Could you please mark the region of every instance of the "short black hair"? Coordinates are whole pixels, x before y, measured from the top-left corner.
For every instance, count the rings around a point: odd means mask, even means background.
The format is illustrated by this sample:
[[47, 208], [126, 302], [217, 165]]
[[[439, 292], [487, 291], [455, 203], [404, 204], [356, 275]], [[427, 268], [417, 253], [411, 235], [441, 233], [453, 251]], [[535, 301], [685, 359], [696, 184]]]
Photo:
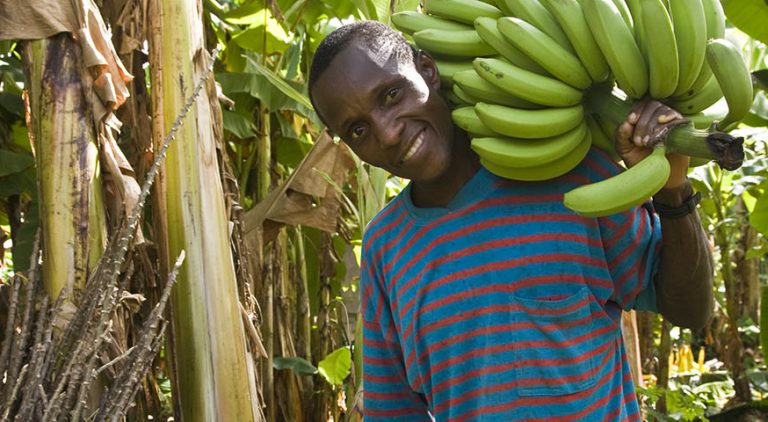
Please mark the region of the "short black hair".
[[312, 88], [323, 72], [327, 69], [334, 58], [350, 44], [354, 41], [360, 41], [363, 45], [380, 50], [390, 50], [401, 61], [415, 63], [415, 59], [417, 50], [396, 30], [378, 21], [364, 20], [344, 25], [333, 31], [322, 40], [315, 53], [310, 68], [308, 83], [308, 91], [311, 103], [317, 111], [312, 94]]

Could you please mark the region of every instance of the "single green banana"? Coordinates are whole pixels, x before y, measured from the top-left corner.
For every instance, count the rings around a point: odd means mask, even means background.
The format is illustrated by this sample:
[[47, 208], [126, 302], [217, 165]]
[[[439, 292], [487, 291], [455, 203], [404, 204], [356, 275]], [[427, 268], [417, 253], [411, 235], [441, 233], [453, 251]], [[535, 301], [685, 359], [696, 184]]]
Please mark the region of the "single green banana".
[[552, 38], [531, 24], [519, 18], [513, 17], [505, 17], [498, 20], [497, 26], [502, 35], [516, 47], [525, 53], [533, 60], [554, 76], [574, 87], [580, 89], [585, 89], [591, 86], [592, 82], [590, 75], [584, 67], [578, 57], [564, 48]]
[[543, 181], [553, 179], [562, 176], [575, 168], [582, 161], [589, 151], [591, 144], [591, 136], [588, 130], [581, 142], [572, 150], [564, 156], [556, 160], [532, 167], [510, 167], [497, 165], [481, 158], [480, 163], [490, 172], [504, 178], [521, 181]]
[[669, 102], [670, 106], [677, 110], [682, 114], [686, 115], [698, 113], [710, 107], [723, 98], [723, 92], [717, 80], [714, 76], [710, 76], [709, 80], [702, 88], [691, 95], [686, 95], [672, 98]]
[[563, 82], [552, 77], [545, 76], [523, 69], [512, 64], [495, 58], [476, 58], [473, 62], [475, 71], [483, 78], [500, 89], [512, 95], [537, 104], [554, 107], [562, 107], [573, 106], [581, 103], [583, 96], [582, 92]]
[[485, 56], [491, 56], [497, 54], [495, 50], [481, 39], [474, 29], [460, 31], [456, 31], [436, 29], [425, 29], [413, 33], [413, 39], [418, 47], [434, 55], [451, 57], [462, 58]]
[[556, 20], [546, 8], [537, 0], [499, 0], [499, 2], [504, 4], [509, 12], [504, 15], [520, 18], [539, 29], [557, 42], [562, 47], [570, 52], [574, 52], [573, 47], [571, 46], [567, 36]]
[[483, 78], [473, 69], [462, 71], [455, 73], [453, 78], [456, 85], [471, 98], [477, 99], [477, 102], [484, 102], [497, 104], [520, 108], [533, 109], [542, 108], [542, 105], [528, 101], [499, 89], [494, 85]]
[[578, 0], [542, 0], [543, 3], [561, 26], [579, 58], [594, 82], [603, 82], [609, 77], [610, 71], [607, 63], [588, 26], [580, 4]]
[[475, 20], [474, 26], [480, 37], [503, 57], [511, 63], [524, 69], [543, 75], [550, 75], [546, 70], [513, 45], [502, 36], [497, 27], [497, 19], [484, 17], [480, 17]]
[[694, 114], [686, 115], [685, 116], [693, 125], [696, 129], [705, 130], [711, 128], [715, 123], [723, 118], [727, 112], [727, 110], [720, 108], [711, 108]]
[[392, 24], [399, 30], [404, 33], [411, 35], [415, 32], [425, 29], [439, 29], [459, 31], [471, 29], [472, 28], [465, 24], [415, 11], [408, 10], [395, 13], [391, 15]]
[[453, 91], [453, 87], [441, 87], [440, 93], [453, 108], [464, 107], [469, 106], [473, 106], [474, 104], [468, 102], [458, 97]]
[[648, 200], [664, 186], [670, 174], [670, 166], [665, 154], [666, 148], [662, 145], [657, 147], [645, 158], [632, 167], [618, 174], [598, 182], [580, 186], [564, 194], [563, 202], [566, 207], [581, 215], [589, 217], [599, 217], [613, 214], [628, 210]]
[[615, 148], [615, 141], [612, 135], [608, 135], [594, 117], [594, 116], [590, 114], [585, 117], [588, 129], [590, 132], [592, 141], [592, 145], [602, 150], [611, 156], [616, 161], [620, 160]]
[[679, 65], [677, 45], [671, 19], [662, 0], [644, 0], [641, 5], [641, 19], [636, 25], [642, 25], [642, 31], [646, 48], [646, 56], [648, 67], [649, 93], [652, 98], [663, 99], [672, 95], [676, 91], [679, 75]]
[[452, 20], [470, 25], [473, 25], [475, 18], [482, 16], [497, 19], [505, 15], [496, 6], [477, 0], [426, 0], [424, 3], [424, 10], [429, 14]]
[[452, 119], [455, 124], [466, 132], [472, 137], [486, 137], [501, 136], [490, 129], [478, 118], [473, 106], [465, 106], [457, 108], [452, 111]]
[[454, 74], [460, 71], [471, 70], [474, 68], [471, 60], [450, 60], [435, 58], [435, 64], [437, 65], [442, 87], [450, 87], [454, 85], [453, 76]]
[[704, 9], [701, 0], [668, 0], [670, 12], [677, 44], [679, 76], [676, 89], [672, 95], [679, 95], [687, 91], [691, 88], [701, 72], [702, 66], [705, 60], [706, 40], [706, 25]]
[[532, 167], [547, 163], [561, 158], [577, 147], [586, 135], [587, 123], [583, 122], [575, 128], [563, 134], [548, 138], [534, 140], [506, 137], [483, 137], [471, 139], [471, 148], [484, 160], [504, 167]]
[[[625, 5], [630, 14], [629, 18], [625, 20], [632, 29], [634, 37], [639, 49], [645, 58], [647, 51], [645, 40], [645, 36], [643, 32], [643, 25], [639, 24], [642, 12], [641, 7], [643, 0], [626, 0]], [[619, 8], [620, 12], [621, 8]]]
[[646, 94], [648, 87], [648, 76], [646, 62], [634, 38], [632, 31], [625, 22], [620, 12], [611, 0], [582, 0], [584, 15], [601, 50], [620, 88], [630, 97], [639, 98]]
[[721, 38], [707, 40], [706, 59], [721, 89], [728, 106], [728, 113], [717, 125], [718, 129], [727, 132], [737, 125], [748, 114], [754, 99], [754, 93], [751, 75], [739, 49], [729, 41]]
[[[637, 22], [633, 17], [630, 10], [628, 3], [623, 0], [612, 0], [614, 5], [619, 12], [622, 18], [630, 30], [633, 34], [637, 27]], [[640, 0], [641, 2], [646, 0]]]
[[726, 20], [724, 10], [720, 0], [701, 0], [705, 14], [707, 37], [707, 39], [711, 39], [724, 38], [726, 25], [725, 20]]
[[584, 108], [580, 105], [568, 107], [548, 108], [538, 110], [518, 109], [495, 104], [477, 103], [474, 107], [479, 118], [488, 128], [502, 135], [513, 137], [533, 139], [552, 137], [566, 132], [576, 127], [584, 119]]
[[472, 96], [462, 89], [458, 84], [454, 84], [451, 90], [454, 96], [458, 99], [465, 104], [474, 106], [477, 102], [481, 101], [477, 98]]

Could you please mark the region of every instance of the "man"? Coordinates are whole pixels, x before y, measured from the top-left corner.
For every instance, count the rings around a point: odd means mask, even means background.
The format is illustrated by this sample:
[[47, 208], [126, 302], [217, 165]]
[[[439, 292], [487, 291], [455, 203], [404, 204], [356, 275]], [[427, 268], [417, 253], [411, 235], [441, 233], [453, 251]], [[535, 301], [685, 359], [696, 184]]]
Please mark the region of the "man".
[[[552, 418], [560, 420], [641, 420], [620, 331], [621, 309], [648, 309], [661, 311], [672, 323], [699, 328], [708, 321], [712, 305], [712, 266], [708, 246], [696, 213], [682, 206], [694, 193], [686, 177], [688, 157], [669, 156], [673, 171], [666, 186], [653, 200], [680, 212], [681, 218], [658, 217], [650, 204], [606, 218], [584, 218], [563, 207], [562, 194], [574, 187], [607, 177], [621, 170], [606, 154], [593, 150], [576, 169], [562, 177], [544, 182], [519, 182], [498, 178], [481, 167], [465, 133], [452, 123], [449, 104], [439, 95], [440, 81], [434, 60], [425, 52], [413, 50], [399, 34], [379, 22], [360, 22], [337, 29], [320, 44], [310, 71], [310, 96], [321, 119], [364, 161], [412, 181], [368, 226], [364, 237], [361, 287], [363, 300], [364, 412], [366, 420], [508, 421]], [[619, 153], [630, 167], [651, 151], [649, 147], [682, 119], [679, 114], [656, 101], [641, 102], [617, 132]]]

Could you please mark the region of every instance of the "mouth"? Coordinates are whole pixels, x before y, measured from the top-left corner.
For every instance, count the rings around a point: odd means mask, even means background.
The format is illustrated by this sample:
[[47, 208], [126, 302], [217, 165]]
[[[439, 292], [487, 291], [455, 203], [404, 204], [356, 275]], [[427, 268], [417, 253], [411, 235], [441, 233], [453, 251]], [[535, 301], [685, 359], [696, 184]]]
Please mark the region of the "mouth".
[[402, 158], [399, 163], [402, 164], [408, 160], [418, 152], [422, 145], [424, 140], [425, 129], [421, 129], [411, 143], [410, 147]]

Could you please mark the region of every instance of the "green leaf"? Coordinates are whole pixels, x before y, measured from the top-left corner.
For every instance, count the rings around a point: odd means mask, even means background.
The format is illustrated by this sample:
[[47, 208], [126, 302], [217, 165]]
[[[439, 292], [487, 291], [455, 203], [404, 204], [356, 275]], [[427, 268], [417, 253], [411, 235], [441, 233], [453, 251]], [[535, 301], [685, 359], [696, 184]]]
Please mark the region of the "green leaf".
[[318, 369], [320, 374], [331, 384], [339, 387], [351, 372], [351, 353], [349, 347], [345, 346], [335, 350], [319, 362]]
[[722, 0], [723, 7], [727, 20], [739, 29], [748, 35], [768, 45], [768, 25], [765, 24], [768, 22], [768, 7], [764, 0]]
[[248, 138], [255, 135], [252, 125], [251, 120], [240, 114], [226, 110], [222, 110], [224, 128], [239, 138]]
[[14, 115], [20, 118], [24, 115], [24, 105], [22, 100], [19, 95], [15, 95], [7, 92], [0, 92], [0, 106], [8, 111]]
[[276, 160], [283, 165], [293, 168], [297, 168], [302, 159], [303, 159], [311, 148], [312, 144], [297, 138], [291, 137], [281, 137], [274, 143]]
[[243, 49], [258, 52], [267, 55], [275, 53], [282, 53], [287, 49], [289, 44], [267, 29], [266, 34], [263, 25], [254, 25], [240, 32], [233, 37], [233, 41]]
[[297, 90], [286, 82], [283, 78], [276, 74], [270, 69], [253, 60], [249, 57], [248, 60], [257, 73], [267, 78], [271, 84], [277, 88], [283, 93], [301, 105], [309, 109], [312, 109], [312, 105], [308, 97]]
[[757, 82], [756, 88], [764, 90], [768, 90], [768, 69], [761, 69], [752, 72], [753, 79]]
[[763, 194], [763, 195], [759, 197], [749, 218], [750, 224], [757, 230], [764, 235], [768, 235], [768, 195]]
[[305, 359], [298, 357], [274, 357], [273, 362], [273, 368], [278, 370], [289, 369], [301, 375], [313, 375], [317, 373], [318, 369]]
[[11, 174], [20, 172], [28, 168], [34, 164], [34, 159], [30, 154], [18, 153], [3, 149], [0, 149], [0, 176], [6, 176]]

